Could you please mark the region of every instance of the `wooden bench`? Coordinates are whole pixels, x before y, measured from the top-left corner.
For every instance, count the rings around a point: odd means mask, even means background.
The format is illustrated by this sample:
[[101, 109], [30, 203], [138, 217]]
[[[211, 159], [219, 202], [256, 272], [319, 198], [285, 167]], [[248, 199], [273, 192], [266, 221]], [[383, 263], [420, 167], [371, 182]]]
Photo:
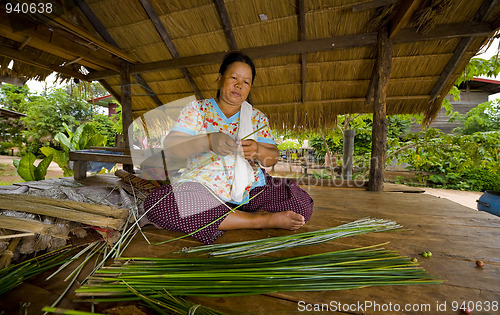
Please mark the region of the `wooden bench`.
[[111, 154], [109, 153], [91, 152], [89, 150], [75, 151], [69, 151], [69, 160], [74, 162], [73, 171], [74, 169], [74, 179], [85, 179], [87, 170], [87, 162], [91, 161], [96, 162], [115, 163], [119, 163], [124, 165], [132, 165], [132, 158], [129, 149], [127, 155], [127, 149], [113, 148], [99, 148], [99, 150], [103, 150], [119, 152], [124, 152], [124, 155]]
[[[95, 162], [116, 163], [123, 164], [123, 168], [130, 173], [134, 173], [133, 164], [137, 165], [156, 168], [169, 169], [170, 174], [174, 174], [180, 169], [186, 166], [186, 160], [169, 161], [165, 161], [163, 151], [157, 151], [153, 155], [146, 150], [133, 150], [132, 155], [130, 149], [122, 148], [91, 147], [89, 150], [71, 151], [69, 153], [69, 159], [74, 162], [74, 179], [82, 179], [86, 178], [87, 166], [87, 162], [91, 161]], [[122, 152], [122, 155], [98, 152], [103, 150], [117, 152]], [[91, 150], [96, 150], [96, 152], [91, 152]]]

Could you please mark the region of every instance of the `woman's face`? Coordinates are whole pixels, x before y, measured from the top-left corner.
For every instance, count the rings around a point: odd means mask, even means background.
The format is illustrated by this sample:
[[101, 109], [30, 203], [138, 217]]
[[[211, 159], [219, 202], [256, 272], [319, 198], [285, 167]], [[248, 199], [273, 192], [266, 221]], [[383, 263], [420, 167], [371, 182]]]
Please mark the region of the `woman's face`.
[[219, 75], [220, 101], [229, 105], [240, 106], [247, 98], [251, 88], [252, 82], [252, 72], [251, 68], [248, 64], [241, 62], [234, 62], [227, 68], [223, 75]]

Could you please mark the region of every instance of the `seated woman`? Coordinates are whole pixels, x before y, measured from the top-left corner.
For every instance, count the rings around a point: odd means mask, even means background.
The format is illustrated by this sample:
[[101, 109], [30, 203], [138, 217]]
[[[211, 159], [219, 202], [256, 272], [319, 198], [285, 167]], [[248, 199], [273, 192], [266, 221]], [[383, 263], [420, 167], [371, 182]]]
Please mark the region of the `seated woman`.
[[287, 180], [272, 178], [262, 169], [255, 166], [254, 161], [265, 167], [277, 164], [279, 154], [266, 116], [245, 101], [255, 78], [255, 66], [249, 57], [239, 52], [232, 52], [225, 57], [220, 67], [218, 81], [219, 90], [216, 98], [196, 101], [183, 108], [174, 126], [164, 141], [165, 150], [170, 159], [189, 159], [185, 174], [177, 183], [164, 186], [152, 192], [146, 199], [144, 205], [147, 217], [153, 223], [168, 230], [186, 233], [207, 244], [212, 244], [225, 230], [276, 228], [295, 230], [303, 226], [312, 214], [313, 202], [309, 195], [295, 183]]

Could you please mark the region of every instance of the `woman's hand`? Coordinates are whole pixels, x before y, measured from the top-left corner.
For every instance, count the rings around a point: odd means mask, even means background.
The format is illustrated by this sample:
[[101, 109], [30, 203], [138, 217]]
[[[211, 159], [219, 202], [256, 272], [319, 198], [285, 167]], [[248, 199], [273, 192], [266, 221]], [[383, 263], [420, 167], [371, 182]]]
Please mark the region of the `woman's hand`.
[[276, 146], [277, 145], [266, 143], [261, 142], [257, 142], [254, 140], [241, 140], [244, 156], [248, 160], [258, 160], [261, 165], [265, 167], [271, 166], [276, 164], [278, 160], [279, 155], [279, 151]]
[[237, 149], [237, 144], [235, 140], [228, 135], [224, 133], [220, 132], [215, 132], [217, 133], [212, 133], [208, 134], [208, 138], [210, 150], [217, 154], [225, 156], [230, 154]]
[[243, 154], [246, 160], [253, 161], [253, 160], [258, 158], [258, 153], [259, 147], [258, 143], [254, 140], [248, 139], [250, 140], [241, 140], [242, 150], [243, 148]]

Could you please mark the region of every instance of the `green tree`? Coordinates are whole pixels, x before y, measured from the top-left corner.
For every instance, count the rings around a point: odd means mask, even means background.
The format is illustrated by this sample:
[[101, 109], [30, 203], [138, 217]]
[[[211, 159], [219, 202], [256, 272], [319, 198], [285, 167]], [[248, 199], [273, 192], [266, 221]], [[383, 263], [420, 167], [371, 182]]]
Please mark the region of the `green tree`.
[[456, 82], [455, 85], [458, 86], [462, 83], [466, 81], [471, 81], [474, 77], [483, 76], [492, 77], [496, 77], [500, 72], [500, 59], [496, 55], [487, 60], [480, 58], [472, 58], [466, 67], [462, 74]]
[[32, 101], [28, 104], [26, 113], [29, 117], [22, 118], [28, 130], [24, 131], [27, 146], [26, 151], [31, 152], [36, 155], [40, 147], [45, 146], [55, 145], [54, 137], [57, 133], [66, 131], [63, 124], [71, 126], [79, 125], [81, 122], [91, 120], [93, 114], [91, 105], [83, 98], [79, 91], [73, 91], [67, 87], [63, 87], [50, 90], [46, 95], [36, 96], [31, 97]]
[[115, 122], [113, 118], [106, 115], [100, 114], [95, 114], [90, 124], [95, 128], [96, 132], [106, 137], [107, 139], [107, 146], [111, 147], [115, 146], [115, 142], [116, 136], [118, 132], [115, 127]]
[[[30, 101], [30, 96], [31, 94], [26, 86], [20, 87], [8, 84], [2, 84], [0, 90], [0, 107], [9, 110], [24, 113]], [[0, 138], [4, 139], [4, 141], [0, 143], [0, 153], [7, 153], [8, 150], [13, 147], [23, 147], [23, 137], [22, 132], [24, 129], [24, 125], [20, 119], [16, 118], [0, 118]]]
[[1, 85], [0, 92], [0, 104], [3, 108], [19, 112], [24, 113], [27, 105], [30, 101], [30, 96], [32, 95], [29, 90], [27, 86], [20, 87], [13, 85], [5, 83]]
[[[500, 59], [496, 55], [488, 59], [476, 58], [472, 58], [466, 67], [449, 92], [455, 100], [460, 100], [460, 91], [458, 88], [461, 84], [468, 81], [472, 81], [474, 77], [484, 76], [489, 77], [496, 77], [500, 72]], [[452, 115], [451, 121], [458, 119], [454, 115], [454, 110], [452, 105], [449, 100], [445, 98], [442, 103], [442, 107], [446, 109], [447, 115]], [[417, 118], [417, 122], [421, 123], [422, 116], [418, 114]]]
[[462, 123], [462, 127], [455, 128], [455, 131], [466, 135], [471, 135], [477, 132], [500, 131], [500, 105], [499, 100], [493, 100], [480, 104], [476, 107], [472, 109], [464, 115], [461, 115], [457, 113], [454, 116], [454, 118]]
[[411, 133], [407, 135], [404, 145], [415, 144], [410, 149], [397, 152], [397, 161], [409, 163], [411, 170], [431, 173], [425, 176], [431, 183], [453, 189], [472, 190], [500, 189], [500, 147], [500, 135], [500, 131], [479, 132], [469, 135], [453, 135], [445, 134], [438, 129], [431, 128], [419, 133]]
[[[325, 134], [325, 139], [331, 151], [340, 155], [343, 150], [343, 131], [347, 128], [356, 130], [356, 134], [354, 140], [354, 151], [355, 159], [362, 160], [366, 162], [371, 154], [373, 115], [367, 114], [362, 115], [348, 116], [343, 115], [338, 117], [337, 128]], [[399, 142], [399, 138], [404, 136], [410, 130], [411, 118], [409, 115], [395, 115], [388, 117], [388, 143], [394, 140]], [[321, 135], [317, 133], [311, 133], [309, 137], [309, 145], [315, 149], [316, 157], [321, 164], [324, 160], [326, 150]]]

